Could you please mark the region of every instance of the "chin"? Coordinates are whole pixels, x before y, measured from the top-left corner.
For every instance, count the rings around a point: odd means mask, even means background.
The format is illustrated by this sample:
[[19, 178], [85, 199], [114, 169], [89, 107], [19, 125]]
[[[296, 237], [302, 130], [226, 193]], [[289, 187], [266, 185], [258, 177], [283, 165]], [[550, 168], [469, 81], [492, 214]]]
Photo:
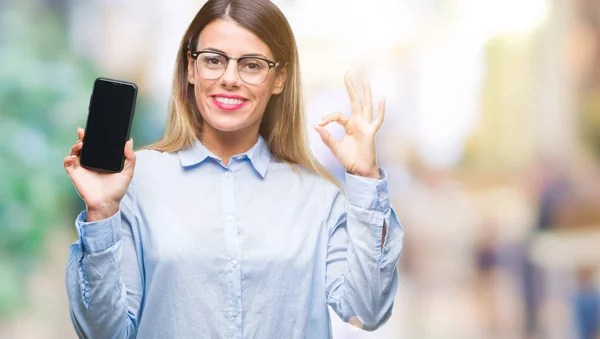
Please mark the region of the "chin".
[[207, 122], [213, 129], [224, 132], [233, 132], [247, 128], [250, 125], [244, 121], [240, 121], [240, 119], [225, 119], [218, 121], [214, 121], [214, 120]]
[[203, 120], [214, 130], [224, 132], [232, 132], [246, 130], [253, 127], [252, 126], [256, 123], [260, 124], [260, 117], [255, 118], [253, 114], [248, 112], [247, 109], [251, 109], [251, 107], [246, 108], [246, 107], [238, 111], [226, 112], [216, 108], [205, 106], [207, 114], [202, 114]]

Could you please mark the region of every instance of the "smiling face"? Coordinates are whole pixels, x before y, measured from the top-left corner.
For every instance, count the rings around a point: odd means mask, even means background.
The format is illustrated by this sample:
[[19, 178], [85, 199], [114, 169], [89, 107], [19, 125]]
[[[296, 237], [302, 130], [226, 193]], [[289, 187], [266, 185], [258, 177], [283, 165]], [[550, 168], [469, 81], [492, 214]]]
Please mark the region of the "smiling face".
[[[263, 83], [256, 85], [249, 84], [241, 80], [239, 76], [236, 61], [231, 59], [222, 77], [212, 80], [201, 78], [195, 68], [195, 61], [188, 53], [188, 82], [194, 85], [196, 103], [204, 121], [202, 128], [203, 136], [209, 138], [215, 134], [232, 133], [238, 134], [252, 138], [257, 137], [261, 121], [266, 107], [272, 95], [281, 93], [285, 82], [285, 69], [277, 72], [275, 68], [270, 69], [267, 79]], [[269, 60], [276, 61], [269, 47], [259, 38], [251, 32], [230, 19], [218, 19], [207, 25], [200, 33], [196, 50], [200, 51], [211, 50], [218, 50], [229, 56], [236, 57], [247, 55], [260, 56]]]

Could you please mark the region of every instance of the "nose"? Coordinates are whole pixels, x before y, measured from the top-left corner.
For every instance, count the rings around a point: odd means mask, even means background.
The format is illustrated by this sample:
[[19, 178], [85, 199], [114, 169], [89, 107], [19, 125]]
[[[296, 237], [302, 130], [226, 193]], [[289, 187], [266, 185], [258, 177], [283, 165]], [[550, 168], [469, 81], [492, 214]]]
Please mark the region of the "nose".
[[241, 80], [238, 73], [237, 68], [237, 60], [230, 60], [230, 61], [227, 66], [224, 73], [221, 78], [220, 81], [222, 85], [229, 88], [234, 87], [239, 87]]

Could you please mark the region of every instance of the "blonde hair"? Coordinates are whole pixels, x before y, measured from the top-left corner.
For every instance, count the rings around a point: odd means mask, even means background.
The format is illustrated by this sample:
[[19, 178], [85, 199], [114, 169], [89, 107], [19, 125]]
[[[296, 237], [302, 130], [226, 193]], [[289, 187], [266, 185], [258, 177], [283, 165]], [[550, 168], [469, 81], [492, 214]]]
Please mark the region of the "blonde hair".
[[275, 57], [287, 70], [286, 82], [282, 93], [272, 96], [265, 110], [259, 132], [265, 140], [274, 158], [279, 161], [287, 163], [299, 174], [297, 164], [323, 177], [342, 189], [335, 177], [316, 160], [309, 148], [306, 131], [298, 53], [294, 36], [287, 20], [276, 5], [267, 0], [209, 0], [198, 12], [181, 40], [175, 66], [170, 104], [170, 109], [165, 132], [159, 141], [140, 148], [168, 152], [175, 152], [192, 147], [196, 138], [201, 139], [201, 129], [203, 120], [196, 104], [193, 85], [189, 84], [187, 76], [188, 50], [194, 50], [200, 33], [205, 26], [217, 19], [231, 19], [252, 32], [267, 44]]

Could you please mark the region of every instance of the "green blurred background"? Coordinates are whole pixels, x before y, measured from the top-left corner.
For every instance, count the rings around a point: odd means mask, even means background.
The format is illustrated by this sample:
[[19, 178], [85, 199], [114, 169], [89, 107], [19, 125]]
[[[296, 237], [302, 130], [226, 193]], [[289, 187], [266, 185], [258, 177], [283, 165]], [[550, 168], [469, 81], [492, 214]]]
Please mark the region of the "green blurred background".
[[[350, 69], [355, 79], [370, 77], [375, 97], [387, 95], [387, 119], [377, 138], [379, 163], [389, 172], [393, 205], [406, 229], [405, 250], [399, 265], [401, 278], [393, 316], [383, 328], [373, 333], [362, 332], [332, 317], [335, 338], [595, 338], [599, 321], [600, 204], [600, 2], [596, 0], [434, 0], [396, 0], [352, 1], [278, 0], [278, 4], [291, 23], [299, 45], [309, 124], [316, 123], [321, 116], [336, 111], [351, 112], [342, 82], [344, 72]], [[164, 130], [174, 61], [180, 38], [203, 1], [133, 1], [0, 0], [0, 338], [73, 338], [63, 277], [70, 243], [77, 239], [73, 219], [85, 207], [63, 169], [62, 160], [77, 139], [76, 126], [84, 127], [93, 80], [100, 76], [136, 82], [140, 89], [132, 131], [136, 148], [158, 139]], [[311, 147], [322, 162], [337, 176], [343, 171], [311, 129]]]

